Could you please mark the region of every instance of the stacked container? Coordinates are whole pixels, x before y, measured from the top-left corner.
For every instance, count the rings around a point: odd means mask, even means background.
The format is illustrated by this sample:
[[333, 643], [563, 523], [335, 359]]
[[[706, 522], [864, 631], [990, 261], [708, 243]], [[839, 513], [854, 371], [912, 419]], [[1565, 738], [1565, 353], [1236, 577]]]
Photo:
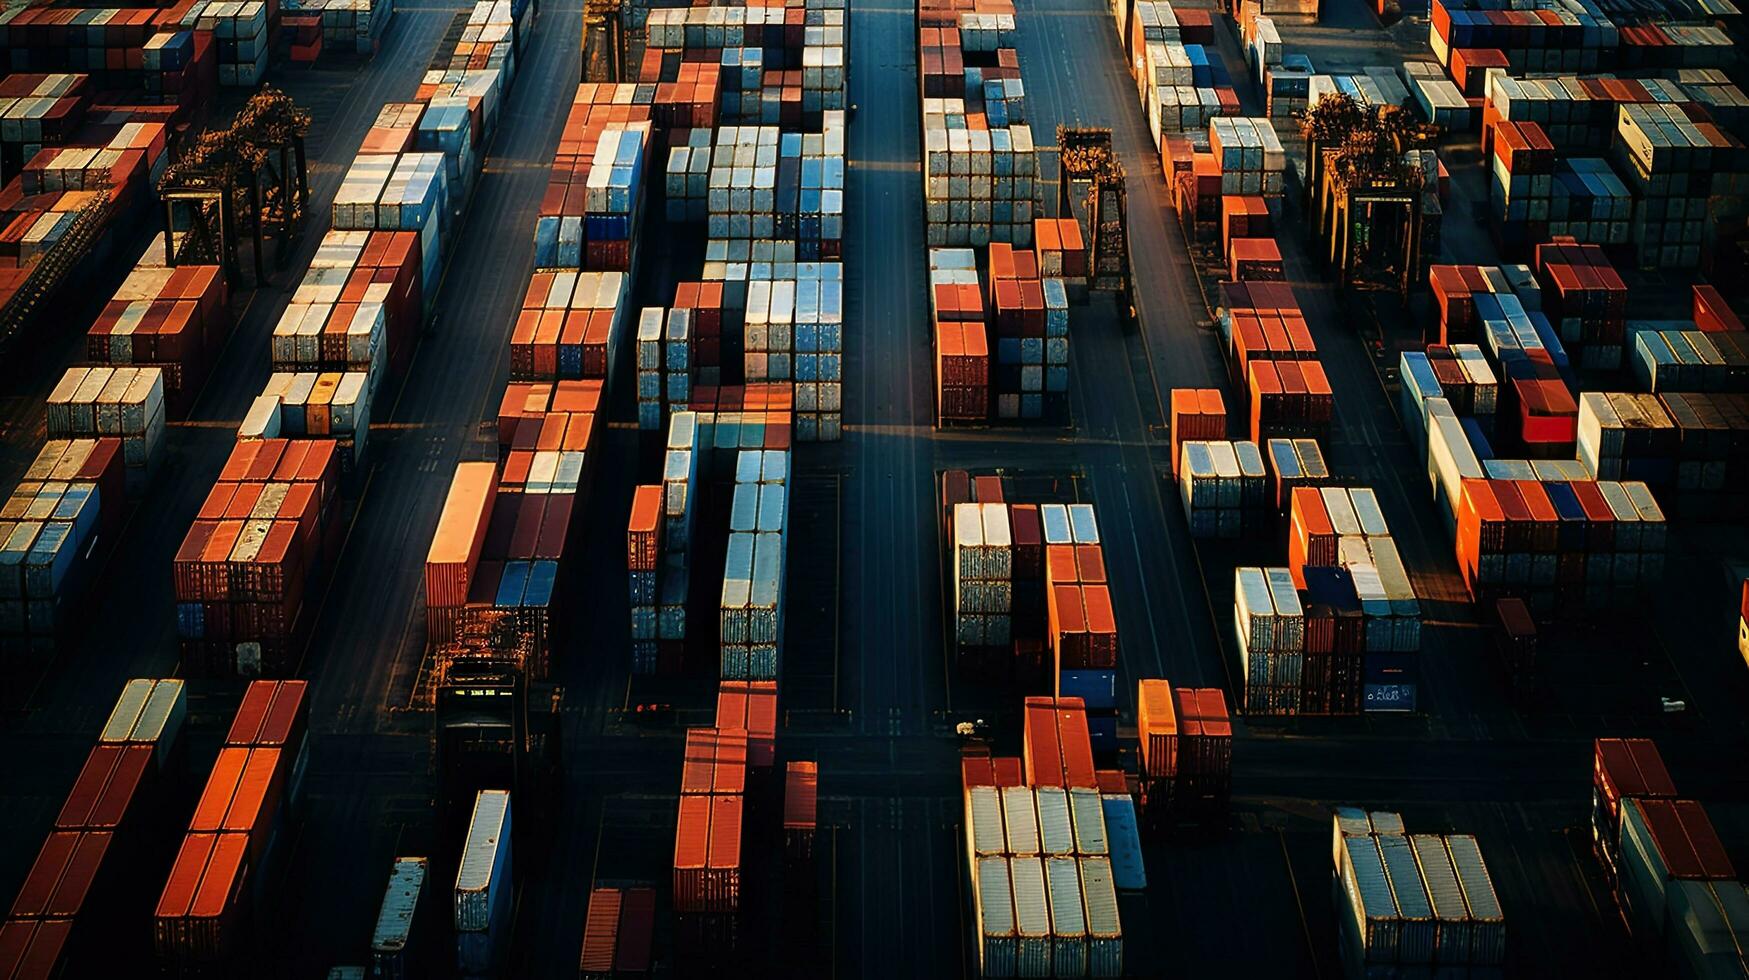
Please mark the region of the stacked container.
[[658, 639], [660, 648], [677, 650], [687, 636], [686, 606], [689, 593], [690, 555], [696, 511], [695, 492], [699, 482], [701, 455], [711, 449], [713, 441], [701, 436], [701, 413], [677, 411], [671, 416], [665, 453], [662, 480], [662, 565], [658, 577]]
[[250, 918], [256, 909], [265, 907], [266, 885], [276, 860], [281, 831], [298, 805], [309, 712], [307, 685], [300, 681], [261, 681], [251, 684], [199, 799], [152, 917], [152, 935], [158, 956], [169, 967], [188, 973], [232, 962], [245, 950]]
[[1080, 976], [1113, 977], [1122, 975], [1122, 932], [1116, 905], [1116, 887], [1100, 796], [1090, 788], [1065, 789], [1054, 784], [1013, 785], [998, 775], [991, 758], [967, 758], [962, 765], [962, 783], [973, 918], [976, 924], [980, 976]]
[[182, 17], [181, 25], [188, 29], [209, 32], [217, 43], [219, 85], [251, 89], [259, 84], [265, 72], [270, 53], [269, 13], [268, 4], [257, 0], [238, 2], [231, 0], [203, 0], [194, 4]]
[[125, 365], [154, 366], [163, 369], [166, 409], [177, 416], [187, 414], [230, 328], [226, 283], [218, 266], [182, 266], [172, 269], [153, 266], [154, 255], [148, 254], [129, 274], [87, 333], [86, 357], [92, 361], [115, 366]]
[[1623, 807], [1630, 800], [1675, 800], [1678, 792], [1654, 743], [1648, 739], [1599, 738], [1594, 741], [1590, 821], [1593, 850], [1611, 887], [1617, 883], [1621, 874], [1622, 854], [1621, 850]]
[[374, 375], [361, 371], [340, 373], [272, 373], [262, 394], [254, 401], [239, 430], [239, 440], [290, 438], [331, 438], [335, 444], [343, 476], [363, 472], [368, 442]]
[[336, 444], [327, 440], [264, 439], [237, 443], [176, 554], [172, 572], [183, 669], [194, 674], [241, 675], [282, 674], [295, 668], [307, 622], [302, 615], [309, 584], [322, 572], [331, 555], [339, 525], [332, 513], [340, 478]]
[[1220, 389], [1172, 389], [1170, 399], [1171, 467], [1179, 467], [1183, 445], [1191, 441], [1223, 440], [1226, 434], [1226, 413]]
[[1619, 105], [1611, 147], [1612, 156], [1637, 198], [1631, 236], [1641, 268], [1693, 268], [1699, 265], [1702, 243], [1706, 239], [1711, 195], [1740, 193], [1730, 138], [1710, 123], [1694, 124], [1680, 106], [1664, 104]]
[[119, 928], [124, 921], [140, 921], [150, 915], [150, 895], [136, 886], [141, 875], [155, 880], [168, 869], [167, 828], [158, 817], [170, 772], [181, 763], [178, 743], [186, 713], [186, 697], [182, 680], [128, 680], [56, 817], [0, 929], [14, 958], [22, 957], [21, 975], [41, 976], [99, 971], [119, 957], [150, 957], [145, 930]]
[[1203, 822], [1222, 818], [1230, 796], [1232, 731], [1224, 694], [1218, 689], [1172, 688], [1166, 680], [1144, 679], [1138, 683], [1138, 734], [1142, 764], [1141, 797], [1149, 821], [1159, 827], [1182, 821]]
[[1538, 614], [1571, 616], [1620, 600], [1662, 580], [1666, 532], [1664, 515], [1649, 489], [1640, 482], [1464, 479], [1457, 520], [1458, 564], [1473, 597], [1481, 601], [1508, 594], [1524, 598]]
[[511, 378], [518, 380], [542, 380], [588, 378], [607, 381], [629, 317], [628, 276], [621, 271], [579, 272], [539, 269], [533, 273], [511, 336]]
[[1280, 197], [1284, 188], [1285, 152], [1268, 118], [1219, 117], [1209, 121], [1208, 129], [1210, 149], [1219, 167], [1221, 194], [1260, 195], [1266, 197]]
[[962, 503], [956, 505], [953, 512], [955, 625], [956, 640], [961, 647], [1006, 647], [1011, 641], [1011, 618], [1013, 591], [1012, 558], [1012, 539], [1007, 505], [999, 503]]
[[1094, 745], [1103, 751], [1117, 748], [1116, 666], [1119, 646], [1114, 609], [1094, 510], [1089, 504], [1045, 505], [1039, 509], [1043, 543], [1047, 638], [1051, 651], [1054, 688], [1058, 698], [1080, 698]]
[[48, 441], [0, 508], [0, 648], [49, 652], [56, 646], [86, 586], [94, 578], [96, 556], [107, 535], [118, 530], [125, 512], [126, 479], [120, 439], [109, 438]]
[[1234, 617], [1240, 664], [1245, 681], [1241, 710], [1248, 714], [1297, 714], [1300, 698], [1305, 626], [1303, 610], [1291, 576], [1286, 568], [1236, 568]]
[[632, 668], [635, 673], [653, 673], [659, 668], [657, 607], [662, 529], [662, 488], [659, 484], [639, 485], [635, 490], [627, 530], [627, 561], [632, 647]]
[[1267, 491], [1268, 508], [1276, 519], [1286, 518], [1290, 510], [1292, 493], [1295, 487], [1317, 487], [1328, 483], [1332, 477], [1322, 451], [1315, 439], [1273, 439], [1266, 442], [1264, 455], [1270, 481]]
[[[1305, 589], [1323, 605], [1339, 610], [1358, 610], [1365, 661], [1362, 695], [1368, 711], [1412, 711], [1416, 709], [1420, 620], [1420, 604], [1373, 490], [1354, 488], [1297, 488], [1292, 494], [1288, 548], [1290, 571], [1296, 584]], [[1327, 681], [1321, 669], [1313, 675], [1320, 684]], [[1346, 703], [1346, 697], [1336, 696], [1336, 703]]]
[[1270, 511], [1269, 477], [1258, 444], [1250, 441], [1191, 441], [1183, 444], [1177, 470], [1180, 487], [1180, 496], [1191, 533], [1196, 538], [1236, 538], [1247, 531], [1274, 524], [1266, 518]]
[[1493, 885], [1474, 838], [1466, 835], [1407, 835], [1398, 814], [1338, 808], [1333, 827], [1334, 889], [1336, 894], [1340, 953], [1349, 971], [1359, 973], [1411, 970], [1497, 970], [1504, 959], [1505, 923]]
[[725, 680], [776, 681], [781, 667], [788, 515], [788, 452], [748, 450], [738, 453], [730, 516], [729, 535], [719, 614], [720, 676]]
[[443, 154], [413, 152], [398, 154], [361, 154], [353, 159], [332, 204], [332, 227], [339, 230], [417, 231], [424, 264], [422, 283], [435, 284], [449, 220], [450, 197], [447, 179], [448, 164]]
[[166, 423], [164, 372], [158, 367], [70, 367], [47, 397], [47, 432], [50, 439], [83, 439], [114, 437], [121, 440], [128, 493], [135, 496], [143, 492], [159, 462]]
[[672, 903], [676, 912], [682, 915], [716, 915], [736, 913], [739, 906], [743, 809], [746, 775], [747, 733], [714, 729], [689, 729], [682, 778], [673, 869]]
[[1315, 360], [1253, 360], [1247, 368], [1247, 386], [1250, 398], [1250, 437], [1253, 442], [1263, 442], [1270, 438], [1327, 438], [1334, 415], [1333, 393], [1321, 363]]
[[597, 142], [586, 181], [584, 269], [629, 271], [633, 260], [632, 245], [644, 195], [643, 177], [651, 144], [651, 129], [648, 121], [605, 128]]
[[545, 195], [541, 202], [535, 230], [535, 267], [539, 269], [583, 269], [589, 175], [602, 134], [610, 126], [623, 127], [628, 124], [650, 120], [655, 86], [642, 88], [632, 84], [607, 84], [585, 83], [578, 87], [569, 109], [558, 149], [553, 160]]

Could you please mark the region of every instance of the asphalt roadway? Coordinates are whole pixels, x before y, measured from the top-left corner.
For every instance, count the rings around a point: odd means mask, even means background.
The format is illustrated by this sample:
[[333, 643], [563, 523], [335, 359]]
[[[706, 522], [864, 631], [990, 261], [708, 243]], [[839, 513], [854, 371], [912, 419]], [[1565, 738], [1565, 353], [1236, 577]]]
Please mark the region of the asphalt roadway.
[[[1225, 370], [1103, 0], [1020, 0], [1017, 21], [1034, 131], [1047, 143], [1057, 123], [1110, 126], [1126, 168], [1140, 329], [1125, 328], [1107, 297], [1073, 311], [1072, 428], [934, 431], [918, 142], [914, 21], [909, 4], [853, 3], [847, 245], [846, 436], [841, 444], [797, 449], [780, 757], [817, 759], [822, 765], [819, 906], [811, 915], [767, 916], [786, 884], [767, 836], [750, 830], [749, 903], [763, 913], [745, 931], [740, 962], [781, 962], [807, 976], [954, 976], [969, 969], [953, 721], [988, 711], [1005, 723], [1017, 697], [957, 677], [944, 651], [935, 475], [948, 467], [1069, 477], [1100, 514], [1119, 621], [1126, 709], [1139, 676], [1233, 689], [1222, 603], [1234, 553], [1192, 546], [1166, 470], [1161, 398], [1170, 387], [1220, 385]], [[1710, 802], [1729, 842], [1743, 842], [1744, 782], [1716, 759], [1741, 757], [1743, 672], [1688, 646], [1720, 587], [1701, 566], [1671, 562], [1683, 588], [1666, 602], [1645, 668], [1610, 649], [1604, 662], [1638, 677], [1680, 678], [1693, 709], [1670, 721], [1604, 678], [1551, 709], [1525, 715], [1504, 705], [1477, 629], [1461, 617], [1428, 631], [1423, 717], [1239, 725], [1233, 825], [1221, 836], [1149, 844], [1150, 891], [1125, 903], [1133, 974], [1334, 976], [1326, 813], [1337, 802], [1402, 808], [1412, 829], [1477, 833], [1512, 921], [1513, 971], [1630, 975], [1635, 969], [1584, 848], [1589, 738], [1602, 733], [1656, 733], [1684, 790]], [[263, 949], [295, 977], [361, 958], [390, 858], [451, 845], [435, 839], [425, 721], [402, 711], [423, 646], [419, 566], [455, 462], [493, 455], [487, 412], [505, 383], [507, 333], [530, 267], [533, 217], [578, 64], [579, 3], [546, 3], [448, 267], [435, 320], [374, 443], [375, 465], [326, 598], [316, 606], [303, 674], [315, 683], [314, 747], [305, 803], [283, 875], [280, 940]], [[588, 630], [563, 656], [566, 780], [548, 833], [520, 859], [515, 973], [551, 977], [572, 972], [591, 880], [667, 880], [682, 724], [708, 723], [708, 677], [628, 685], [620, 533], [634, 477], [652, 478], [648, 448], [616, 426], [599, 453], [573, 607]], [[28, 683], [0, 725], [0, 752], [32, 763], [7, 769], [0, 826], [10, 840], [39, 841], [123, 679], [175, 669], [167, 563], [230, 446], [232, 427], [267, 375], [266, 335], [287, 297], [282, 287], [257, 294], [189, 424], [172, 428], [170, 464], [122, 538], [106, 572], [113, 595], [75, 647]], [[1371, 359], [1295, 233], [1280, 237], [1338, 400], [1338, 433], [1328, 450], [1339, 473], [1377, 489], [1420, 589], [1437, 598], [1455, 594], [1451, 552]], [[292, 268], [307, 264], [341, 173], [383, 101], [407, 98], [457, 5], [401, 7], [378, 56], [363, 66], [280, 76], [312, 110], [314, 222]], [[236, 697], [235, 685], [200, 684], [191, 719], [200, 744], [209, 746]], [[675, 727], [631, 726], [623, 707], [656, 694], [678, 704]], [[28, 389], [7, 402], [8, 466], [22, 467], [14, 433], [30, 432]], [[0, 853], [0, 892], [9, 894], [28, 868], [34, 845]], [[647, 259], [639, 293], [657, 297], [677, 270]], [[1721, 556], [1726, 548], [1696, 534], [1682, 545]], [[1237, 46], [1223, 31], [1222, 51], [1238, 78]], [[680, 930], [664, 924], [663, 948], [676, 948]], [[998, 750], [1019, 749], [1007, 725]]]

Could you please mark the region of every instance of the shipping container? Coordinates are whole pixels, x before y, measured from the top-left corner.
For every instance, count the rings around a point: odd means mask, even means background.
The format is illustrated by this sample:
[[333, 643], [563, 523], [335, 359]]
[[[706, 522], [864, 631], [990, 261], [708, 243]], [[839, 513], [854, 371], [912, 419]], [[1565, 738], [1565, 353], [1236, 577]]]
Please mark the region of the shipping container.
[[458, 868], [454, 891], [454, 919], [457, 971], [465, 976], [492, 975], [502, 963], [510, 930], [514, 886], [511, 837], [512, 833], [510, 792], [501, 790], [481, 790], [477, 795]]
[[396, 858], [378, 915], [371, 942], [371, 977], [375, 980], [402, 980], [419, 975], [425, 962], [423, 943], [431, 929], [418, 913], [424, 904], [428, 864], [425, 858]]

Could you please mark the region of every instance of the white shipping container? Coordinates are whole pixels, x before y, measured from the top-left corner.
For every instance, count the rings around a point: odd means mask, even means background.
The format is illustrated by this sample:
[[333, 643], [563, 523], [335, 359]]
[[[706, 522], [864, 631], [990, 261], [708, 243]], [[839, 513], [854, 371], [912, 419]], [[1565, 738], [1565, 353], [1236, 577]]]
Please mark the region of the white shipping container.
[[488, 932], [504, 926], [500, 910], [507, 912], [508, 897], [513, 888], [511, 874], [511, 809], [510, 792], [501, 790], [483, 790], [478, 793], [456, 878], [454, 903], [455, 929], [459, 932]]
[[1016, 976], [1023, 978], [1044, 978], [1052, 976], [1052, 942], [1050, 914], [1042, 859], [1033, 856], [1012, 858], [1010, 864], [1016, 923], [1017, 943]]
[[1052, 953], [1055, 977], [1081, 977], [1087, 974], [1087, 921], [1081, 889], [1079, 862], [1073, 857], [1061, 856], [1045, 858], [1046, 881], [1051, 915]]
[[980, 973], [986, 977], [1014, 977], [1016, 972], [1017, 934], [1014, 895], [1010, 884], [1011, 868], [1009, 859], [1000, 855], [977, 858], [975, 881]]

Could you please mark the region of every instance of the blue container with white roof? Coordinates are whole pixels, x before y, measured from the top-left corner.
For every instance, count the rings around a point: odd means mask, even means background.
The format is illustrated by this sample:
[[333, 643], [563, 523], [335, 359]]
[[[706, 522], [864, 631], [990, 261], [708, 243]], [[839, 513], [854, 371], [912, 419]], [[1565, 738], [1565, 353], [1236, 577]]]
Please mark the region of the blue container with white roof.
[[466, 977], [495, 976], [502, 964], [510, 926], [511, 899], [513, 894], [511, 801], [508, 790], [483, 790], [478, 793], [458, 869], [454, 891], [454, 926], [456, 935], [458, 972]]

